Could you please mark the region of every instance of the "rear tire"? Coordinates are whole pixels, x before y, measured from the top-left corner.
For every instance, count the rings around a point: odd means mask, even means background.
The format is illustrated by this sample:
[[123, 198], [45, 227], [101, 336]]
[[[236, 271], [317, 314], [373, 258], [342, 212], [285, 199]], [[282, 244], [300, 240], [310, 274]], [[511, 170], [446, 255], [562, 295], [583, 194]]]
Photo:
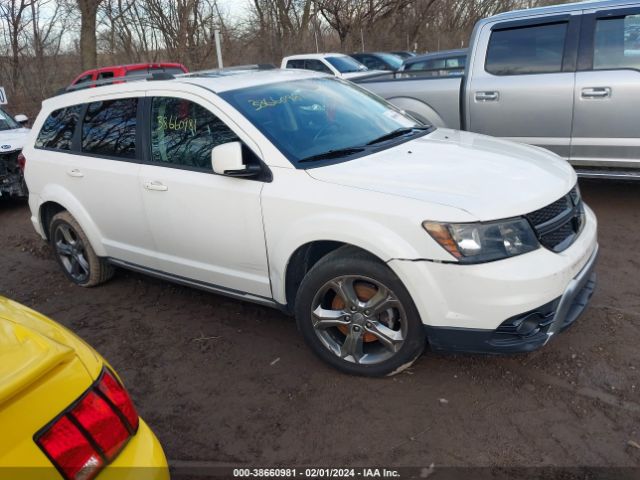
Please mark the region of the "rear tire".
[[93, 287], [105, 282], [114, 276], [115, 268], [104, 259], [97, 256], [86, 235], [74, 217], [66, 210], [55, 215], [50, 222], [50, 242], [58, 262], [66, 276], [75, 284], [84, 287]]
[[338, 249], [322, 258], [306, 275], [302, 281], [296, 297], [295, 310], [297, 324], [306, 342], [316, 355], [329, 364], [345, 373], [375, 377], [394, 375], [409, 367], [423, 352], [426, 342], [423, 326], [413, 300], [397, 276], [382, 262], [368, 253], [353, 247], [347, 246]]

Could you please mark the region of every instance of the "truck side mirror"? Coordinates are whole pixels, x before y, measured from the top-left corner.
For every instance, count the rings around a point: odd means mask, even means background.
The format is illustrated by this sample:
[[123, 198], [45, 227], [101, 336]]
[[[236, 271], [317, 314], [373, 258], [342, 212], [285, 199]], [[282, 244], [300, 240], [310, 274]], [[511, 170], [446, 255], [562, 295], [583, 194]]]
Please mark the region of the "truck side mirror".
[[245, 165], [243, 162], [242, 142], [229, 142], [212, 148], [211, 159], [213, 171], [217, 174], [235, 177], [252, 177], [260, 174], [261, 170], [260, 165]]

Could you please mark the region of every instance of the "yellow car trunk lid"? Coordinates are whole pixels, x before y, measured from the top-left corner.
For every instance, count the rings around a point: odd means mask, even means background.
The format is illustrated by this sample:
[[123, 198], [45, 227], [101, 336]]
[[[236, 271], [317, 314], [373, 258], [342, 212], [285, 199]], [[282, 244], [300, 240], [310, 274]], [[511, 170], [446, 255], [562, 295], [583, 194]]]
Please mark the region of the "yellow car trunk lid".
[[75, 355], [75, 350], [71, 347], [55, 340], [27, 326], [0, 317], [0, 349], [2, 360], [0, 364], [0, 405], [24, 389], [61, 364], [71, 361]]

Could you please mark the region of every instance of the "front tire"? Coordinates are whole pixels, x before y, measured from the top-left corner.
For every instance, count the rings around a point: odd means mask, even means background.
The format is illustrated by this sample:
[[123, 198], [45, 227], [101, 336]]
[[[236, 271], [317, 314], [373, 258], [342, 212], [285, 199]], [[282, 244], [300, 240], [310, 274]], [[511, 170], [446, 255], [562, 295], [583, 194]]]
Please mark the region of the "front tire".
[[397, 374], [409, 366], [422, 354], [426, 342], [420, 317], [413, 301], [400, 280], [386, 265], [368, 253], [353, 247], [342, 247], [322, 258], [304, 277], [297, 294], [295, 308], [297, 324], [306, 342], [318, 357], [340, 370], [350, 374], [376, 377]]
[[68, 211], [63, 211], [53, 217], [50, 224], [50, 242], [59, 264], [68, 278], [77, 285], [84, 287], [92, 287], [105, 282], [111, 278], [115, 272], [114, 267], [104, 259], [97, 256], [83, 230], [73, 216]]

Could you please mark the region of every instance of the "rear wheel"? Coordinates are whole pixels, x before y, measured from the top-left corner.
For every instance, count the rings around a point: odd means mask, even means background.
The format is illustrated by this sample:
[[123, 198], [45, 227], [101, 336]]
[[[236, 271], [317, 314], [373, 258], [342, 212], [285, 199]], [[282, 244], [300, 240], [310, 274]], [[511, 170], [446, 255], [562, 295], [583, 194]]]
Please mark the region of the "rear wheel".
[[371, 255], [352, 247], [343, 247], [321, 259], [308, 273], [301, 284], [296, 301], [296, 318], [300, 329], [307, 343], [318, 356], [335, 367], [347, 373], [370, 376], [383, 376], [398, 373], [412, 364], [425, 348], [425, 338], [421, 322], [416, 308], [410, 296], [400, 281], [388, 267]]
[[50, 224], [50, 241], [55, 253], [58, 262], [69, 279], [76, 284], [85, 287], [90, 287], [98, 285], [110, 279], [114, 273], [114, 268], [105, 260], [96, 255], [86, 235], [74, 217], [66, 210], [55, 215]]

